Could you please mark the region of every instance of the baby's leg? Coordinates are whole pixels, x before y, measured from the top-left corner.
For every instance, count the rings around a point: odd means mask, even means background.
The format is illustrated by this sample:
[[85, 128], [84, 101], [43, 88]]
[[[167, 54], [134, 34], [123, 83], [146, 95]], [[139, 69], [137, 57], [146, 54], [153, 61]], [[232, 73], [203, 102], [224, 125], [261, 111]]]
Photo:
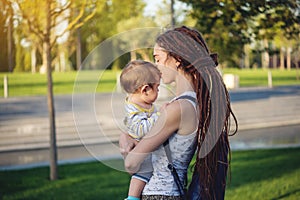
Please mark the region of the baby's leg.
[[132, 176], [130, 183], [128, 196], [127, 200], [139, 200], [142, 194], [142, 192], [145, 186], [148, 182], [152, 176], [152, 171], [153, 171], [151, 159], [151, 155], [148, 155], [141, 165], [140, 168], [139, 172], [138, 172]]
[[146, 182], [143, 181], [134, 177], [132, 177], [130, 183], [129, 189], [128, 196], [140, 198], [141, 195], [143, 190], [146, 183]]

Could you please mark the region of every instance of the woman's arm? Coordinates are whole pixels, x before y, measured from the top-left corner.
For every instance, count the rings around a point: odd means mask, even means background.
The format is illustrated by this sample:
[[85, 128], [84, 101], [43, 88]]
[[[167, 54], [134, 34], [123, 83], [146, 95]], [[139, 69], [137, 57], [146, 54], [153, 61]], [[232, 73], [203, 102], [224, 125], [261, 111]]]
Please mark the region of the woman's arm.
[[138, 171], [140, 165], [143, 161], [146, 156], [150, 153], [156, 149], [166, 141], [175, 131], [179, 129], [181, 117], [181, 111], [180, 104], [177, 100], [167, 106], [162, 110], [160, 115], [157, 121], [154, 125], [142, 140], [135, 146], [133, 150], [129, 152], [125, 159], [125, 167], [128, 172], [131, 173]]

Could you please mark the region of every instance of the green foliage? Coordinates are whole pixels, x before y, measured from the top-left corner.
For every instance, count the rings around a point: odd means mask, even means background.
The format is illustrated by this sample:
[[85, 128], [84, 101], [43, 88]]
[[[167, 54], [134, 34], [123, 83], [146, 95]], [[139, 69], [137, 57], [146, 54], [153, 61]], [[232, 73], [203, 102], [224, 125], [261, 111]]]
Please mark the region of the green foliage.
[[243, 45], [255, 40], [267, 39], [272, 40], [279, 30], [282, 30], [287, 38], [299, 38], [299, 30], [300, 16], [299, 14], [300, 2], [296, 0], [283, 1], [279, 0], [273, 1], [262, 0], [248, 1], [241, 0], [235, 1], [226, 1], [214, 0], [210, 1], [202, 0], [180, 0], [183, 2], [187, 2], [193, 9], [191, 14], [193, 18], [197, 19], [197, 23], [196, 28], [203, 33], [210, 47], [214, 48], [219, 53], [222, 60], [227, 62], [229, 67], [239, 67], [239, 59], [243, 57]]
[[[80, 199], [102, 199], [100, 200], [122, 199], [126, 198], [130, 177], [128, 174], [111, 168], [99, 162], [63, 165], [59, 165], [60, 178], [56, 181], [49, 181], [48, 174], [49, 169], [44, 167], [25, 170], [9, 171], [0, 171], [0, 192], [3, 200], [12, 199], [69, 199], [73, 200]], [[299, 185], [300, 173], [300, 160], [298, 159], [300, 155], [300, 148], [287, 148], [283, 149], [263, 150], [237, 151], [232, 152], [231, 175], [231, 179], [227, 187], [225, 199], [231, 200], [242, 199], [250, 200], [259, 199], [299, 199], [300, 195]], [[111, 160], [115, 164], [122, 165], [123, 160]]]
[[[99, 44], [106, 39], [118, 33], [117, 28], [123, 25], [122, 23], [132, 18], [141, 17], [146, 3], [142, 0], [114, 0], [110, 1], [100, 0], [88, 0], [84, 1], [76, 0], [58, 1], [54, 0], [48, 1], [26, 1], [12, 0], [14, 1], [1, 0], [0, 5], [0, 35], [4, 41], [3, 45], [7, 46], [6, 37], [7, 33], [8, 9], [10, 3], [14, 4], [14, 19], [17, 19], [14, 28], [14, 36], [16, 39], [17, 50], [13, 54], [17, 54], [15, 69], [17, 71], [28, 71], [31, 63], [27, 64], [29, 60], [29, 55], [25, 54], [20, 42], [25, 39], [30, 42], [30, 48], [38, 49], [37, 60], [40, 61], [45, 58], [43, 44], [47, 41], [45, 36], [50, 37], [52, 60], [57, 61], [60, 51], [68, 52], [66, 55], [68, 60], [72, 60], [72, 66], [75, 68], [77, 41], [81, 41], [81, 62]], [[0, 71], [7, 71], [8, 53], [6, 47], [0, 57], [1, 64]], [[47, 13], [45, 9], [49, 3], [52, 10], [50, 13], [51, 22], [49, 32], [47, 28]], [[68, 35], [62, 41], [58, 42], [64, 32]], [[24, 63], [24, 58], [26, 63], [25, 67], [20, 63]], [[68, 25], [63, 23], [68, 21]], [[139, 24], [135, 24], [135, 29]], [[59, 62], [51, 64], [53, 66]], [[45, 66], [45, 59], [43, 63]]]
[[[133, 25], [135, 26], [130, 26], [129, 29], [136, 28], [140, 26], [143, 20], [141, 16], [144, 8], [145, 4], [142, 0], [128, 0], [124, 1], [120, 0], [113, 0], [111, 1], [103, 1], [100, 3], [98, 5], [95, 16], [86, 24], [80, 29], [82, 49], [82, 58], [86, 58], [89, 54], [92, 51], [102, 42], [107, 39], [122, 31], [128, 30], [128, 24], [136, 19], [142, 21]], [[116, 59], [115, 63], [113, 65], [113, 69], [118, 69], [119, 66], [118, 63], [123, 63], [128, 61], [128, 55], [126, 55]], [[117, 51], [121, 44], [115, 44], [113, 50]], [[99, 56], [98, 60], [105, 59], [100, 57], [103, 55], [97, 55]], [[113, 51], [105, 53], [114, 54], [115, 52]], [[92, 67], [93, 69], [96, 67]]]
[[98, 6], [95, 16], [91, 19], [89, 23], [85, 24], [81, 29], [82, 37], [83, 48], [84, 50], [83, 57], [86, 57], [90, 51], [91, 51], [99, 44], [106, 39], [118, 33], [117, 30], [118, 26], [117, 25], [131, 18], [139, 16], [142, 12], [145, 5], [141, 0], [113, 0], [111, 1], [105, 1], [102, 5]]

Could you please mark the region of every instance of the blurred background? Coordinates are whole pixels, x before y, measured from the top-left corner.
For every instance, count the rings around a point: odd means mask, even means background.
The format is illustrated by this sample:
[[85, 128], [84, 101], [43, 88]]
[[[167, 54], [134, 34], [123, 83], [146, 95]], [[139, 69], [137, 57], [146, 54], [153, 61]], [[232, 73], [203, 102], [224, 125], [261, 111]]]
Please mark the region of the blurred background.
[[[216, 0], [212, 1], [200, 0], [195, 1], [179, 0], [156, 0], [152, 1], [134, 0], [87, 0], [83, 1], [71, 0], [24, 1], [12, 0], [0, 0], [0, 38], [1, 42], [0, 71], [5, 72], [28, 72], [37, 73], [46, 71], [46, 42], [51, 46], [51, 66], [54, 71], [67, 71], [78, 70], [81, 63], [96, 46], [106, 39], [118, 33], [137, 28], [150, 27], [158, 27], [165, 28], [174, 26], [185, 25], [196, 28], [203, 34], [212, 50], [220, 55], [220, 68], [257, 68], [290, 69], [299, 67], [299, 0], [277, 1], [226, 1]], [[111, 67], [119, 69], [130, 59], [130, 52], [114, 62]], [[135, 56], [150, 60], [149, 55], [141, 51]], [[91, 66], [93, 70], [102, 66]]]
[[[105, 53], [115, 58], [107, 67], [98, 62], [86, 62], [97, 47], [117, 35], [138, 29], [153, 27], [160, 30], [183, 25], [198, 29], [203, 35], [212, 51], [218, 53], [219, 59], [218, 68], [229, 91], [233, 109], [239, 121], [239, 132], [230, 138], [232, 152], [232, 180], [226, 192], [226, 199], [299, 199], [300, 195], [299, 181], [300, 177], [300, 87], [299, 69], [300, 59], [300, 0], [100, 0], [0, 0], [0, 199], [124, 199], [127, 194], [129, 175], [123, 171], [123, 161], [119, 153], [118, 142], [123, 104], [125, 94], [119, 90], [118, 79], [120, 72], [127, 62], [134, 59], [142, 59], [152, 61], [152, 48], [139, 48], [136, 42], [146, 35], [112, 42]], [[161, 88], [158, 106], [172, 97], [172, 85]], [[131, 44], [132, 51], [119, 55], [127, 44]], [[100, 55], [96, 60], [106, 60]]]

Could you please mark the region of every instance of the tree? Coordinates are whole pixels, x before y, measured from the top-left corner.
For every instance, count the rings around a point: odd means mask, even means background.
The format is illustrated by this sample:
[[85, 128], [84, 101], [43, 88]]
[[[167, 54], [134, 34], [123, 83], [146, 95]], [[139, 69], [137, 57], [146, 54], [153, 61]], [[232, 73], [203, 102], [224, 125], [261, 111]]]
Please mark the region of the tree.
[[157, 25], [163, 28], [169, 27], [173, 27], [180, 24], [193, 24], [194, 26], [194, 20], [190, 19], [188, 19], [187, 13], [189, 13], [190, 9], [187, 5], [188, 4], [179, 1], [171, 0], [162, 0], [160, 4], [156, 7], [156, 12], [146, 14], [150, 17], [152, 17]]
[[[151, 33], [142, 32], [138, 32], [140, 33], [129, 35], [132, 37], [127, 36], [127, 38], [120, 38], [120, 40], [118, 43], [119, 46], [124, 49], [133, 49], [135, 50], [130, 52], [130, 58], [131, 60], [135, 60], [139, 57], [138, 56], [144, 60], [152, 61], [152, 56], [150, 56], [152, 52], [149, 52], [149, 49], [139, 49], [139, 45], [141, 40], [142, 40], [149, 45], [147, 46], [152, 46], [154, 42], [155, 35], [151, 35]], [[155, 27], [156, 25], [153, 20], [149, 17], [141, 15], [144, 13], [139, 13], [135, 16], [132, 16], [131, 18], [120, 21], [117, 25], [117, 32], [121, 33], [127, 31], [138, 28]], [[150, 39], [146, 41], [146, 38], [153, 38], [152, 40]]]
[[10, 2], [6, 0], [1, 0], [0, 3], [0, 43], [2, 48], [2, 52], [0, 55], [0, 61], [1, 65], [0, 67], [0, 71], [7, 71], [12, 72], [14, 63], [13, 61], [14, 49], [13, 28], [13, 11], [11, 2]]
[[[50, 180], [55, 180], [58, 178], [57, 163], [56, 131], [55, 122], [55, 114], [53, 92], [51, 62], [52, 64], [51, 50], [56, 43], [58, 38], [66, 32], [73, 29], [81, 26], [91, 18], [92, 18], [95, 13], [96, 1], [90, 0], [86, 0], [82, 2], [78, 15], [71, 20], [68, 13], [71, 7], [75, 5], [73, 0], [65, 1], [48, 0], [42, 1], [34, 0], [36, 1], [25, 0], [21, 1], [15, 0], [14, 2], [19, 6], [17, 11], [23, 23], [27, 25], [31, 34], [35, 35], [39, 40], [42, 45], [42, 55], [43, 67], [46, 68], [48, 85], [47, 90], [47, 97], [50, 127]], [[68, 26], [62, 30], [57, 35], [57, 28], [64, 20], [68, 20]]]
[[[81, 20], [83, 19], [79, 19], [78, 24], [73, 30], [70, 30], [70, 36], [67, 42], [66, 41], [69, 51], [70, 56], [74, 51], [76, 52], [75, 67], [73, 67], [77, 70], [79, 70], [82, 60], [82, 33], [81, 33], [84, 26], [89, 26]], [[72, 0], [74, 1], [74, 5], [70, 10], [70, 17], [73, 18], [80, 14], [80, 11], [81, 13], [83, 9], [82, 6], [82, 0]], [[98, 12], [101, 12], [105, 6], [107, 2], [104, 0], [99, 0], [101, 1], [97, 1], [97, 8], [96, 6], [93, 12], [93, 19], [88, 19], [90, 24], [96, 17]], [[89, 34], [91, 34], [91, 31], [89, 31]]]
[[[84, 58], [99, 44], [106, 39], [111, 37], [116, 34], [118, 34], [120, 30], [125, 30], [125, 28], [121, 28], [124, 22], [125, 27], [128, 22], [126, 21], [137, 17], [142, 14], [145, 5], [142, 0], [113, 0], [104, 2], [102, 7], [98, 7], [95, 16], [85, 26], [81, 27], [80, 31], [82, 54], [82, 58]], [[95, 64], [95, 65], [89, 67], [93, 69], [98, 67], [100, 67]], [[136, 24], [134, 28], [139, 27], [139, 24]], [[116, 62], [115, 67], [117, 68], [119, 67]], [[119, 48], [117, 45], [115, 49]], [[111, 52], [112, 55], [115, 52]]]
[[266, 3], [266, 8], [265, 12], [257, 16], [256, 19], [258, 25], [253, 28], [256, 36], [256, 39], [262, 41], [263, 46], [262, 59], [262, 68], [269, 68], [269, 54], [272, 53], [272, 49], [270, 47], [270, 40], [275, 40], [279, 37], [280, 49], [280, 68], [284, 70], [284, 54], [286, 51], [287, 61], [287, 69], [291, 69], [291, 53], [293, 45], [292, 46], [293, 41], [291, 39], [299, 40], [298, 36], [300, 29], [299, 22], [300, 24], [300, 13], [299, 15], [300, 7], [300, 1], [274, 1], [276, 2], [271, 1]]
[[[264, 0], [242, 1], [244, 0], [231, 1], [211, 0], [213, 1], [199, 0], [180, 0], [191, 5], [193, 9], [191, 14], [197, 21], [196, 28], [202, 32], [207, 40], [210, 46], [215, 48], [221, 55], [221, 57], [230, 62], [230, 65], [239, 66], [239, 58], [243, 56], [243, 46], [248, 43], [254, 40], [260, 39], [264, 36], [264, 39], [271, 40], [274, 36], [272, 27], [278, 24], [288, 37], [298, 36], [299, 30], [299, 7], [300, 5], [299, 0], [289, 0], [285, 1], [281, 0], [271, 0], [273, 1]], [[263, 29], [268, 32], [268, 35], [259, 32]], [[256, 17], [261, 16], [261, 18]]]
[[8, 64], [8, 60], [7, 35], [6, 21], [7, 19], [6, 5], [3, 0], [1, 0], [0, 3], [0, 40], [1, 49], [2, 49], [0, 56], [0, 71], [8, 71], [8, 67], [7, 69]]

